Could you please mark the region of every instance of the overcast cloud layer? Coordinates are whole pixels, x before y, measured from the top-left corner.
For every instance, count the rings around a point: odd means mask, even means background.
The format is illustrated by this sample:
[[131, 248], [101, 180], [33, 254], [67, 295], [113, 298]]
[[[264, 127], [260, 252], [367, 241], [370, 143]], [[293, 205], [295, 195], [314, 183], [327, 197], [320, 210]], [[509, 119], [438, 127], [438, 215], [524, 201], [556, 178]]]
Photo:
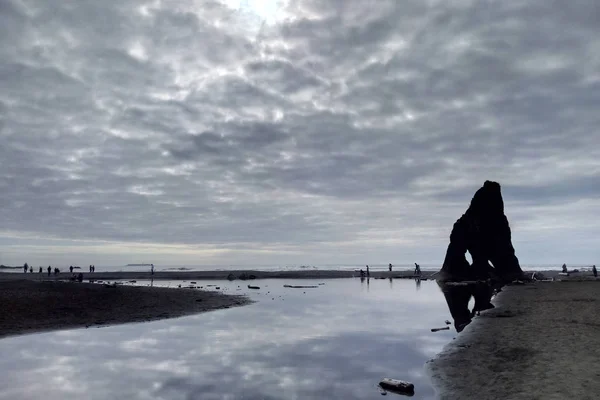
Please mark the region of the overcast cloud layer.
[[475, 190], [487, 179], [501, 182], [518, 257], [525, 263], [598, 263], [600, 227], [595, 220], [600, 211], [600, 12], [598, 1], [553, 1], [297, 0], [287, 3], [274, 0], [172, 1], [97, 0], [61, 1], [1, 0], [0, 5], [0, 262], [108, 264], [144, 261], [167, 264], [284, 264], [442, 262], [452, 224], [465, 210]]

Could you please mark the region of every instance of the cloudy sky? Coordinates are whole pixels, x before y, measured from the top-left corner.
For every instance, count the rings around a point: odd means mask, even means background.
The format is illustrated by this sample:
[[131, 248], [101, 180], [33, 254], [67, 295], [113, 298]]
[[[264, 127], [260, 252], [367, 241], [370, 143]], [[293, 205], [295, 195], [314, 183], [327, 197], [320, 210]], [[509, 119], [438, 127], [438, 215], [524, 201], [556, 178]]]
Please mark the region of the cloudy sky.
[[182, 0], [77, 0], [1, 0], [0, 11], [0, 264], [120, 264], [143, 261], [164, 264], [255, 264], [406, 263], [441, 264], [453, 222], [464, 212], [475, 190], [487, 179], [501, 182], [515, 247], [523, 264], [600, 263], [600, 228], [595, 219], [600, 212], [600, 5], [597, 1], [401, 0]]

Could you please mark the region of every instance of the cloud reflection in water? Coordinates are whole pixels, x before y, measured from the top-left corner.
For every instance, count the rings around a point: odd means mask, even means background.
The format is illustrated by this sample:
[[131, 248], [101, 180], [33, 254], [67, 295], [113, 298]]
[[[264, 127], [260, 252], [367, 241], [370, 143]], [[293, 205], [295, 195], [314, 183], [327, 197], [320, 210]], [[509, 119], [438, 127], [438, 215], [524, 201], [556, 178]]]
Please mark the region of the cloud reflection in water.
[[[340, 399], [367, 399], [381, 397], [375, 386], [382, 377], [406, 379], [415, 383], [417, 398], [435, 398], [423, 369], [423, 364], [446, 344], [454, 334], [450, 331], [431, 333], [429, 328], [442, 326], [449, 315], [444, 298], [434, 282], [424, 282], [418, 292], [413, 281], [397, 280], [391, 286], [387, 280], [371, 280], [368, 291], [356, 280], [329, 280], [317, 289], [286, 289], [281, 286], [295, 281], [264, 280], [260, 282], [262, 290], [248, 294], [257, 302], [249, 306], [172, 319], [139, 324], [129, 324], [97, 329], [82, 329], [14, 337], [0, 341], [1, 360], [0, 399], [42, 399], [47, 400], [78, 398], [99, 399], [303, 399], [307, 398]], [[223, 290], [235, 293], [239, 282], [218, 282]]]

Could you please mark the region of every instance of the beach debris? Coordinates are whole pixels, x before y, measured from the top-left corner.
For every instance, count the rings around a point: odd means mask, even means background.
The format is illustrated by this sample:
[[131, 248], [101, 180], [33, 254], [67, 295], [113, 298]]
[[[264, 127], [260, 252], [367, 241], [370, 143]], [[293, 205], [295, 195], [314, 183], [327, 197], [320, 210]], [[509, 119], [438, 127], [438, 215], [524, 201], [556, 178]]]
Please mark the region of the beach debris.
[[260, 287], [258, 286], [248, 285], [247, 287], [250, 289], [260, 289]]
[[444, 330], [448, 330], [451, 328], [448, 326], [444, 326], [446, 327], [438, 328], [433, 328], [432, 327], [431, 332], [436, 332]]
[[216, 286], [215, 289], [220, 290], [220, 287], [218, 286]]
[[318, 286], [312, 285], [283, 285], [283, 287], [288, 288], [318, 288]]
[[544, 274], [540, 272], [536, 271], [532, 273], [531, 280], [546, 280], [546, 278]]
[[131, 280], [127, 282], [131, 283], [135, 283], [138, 281], [134, 280]]
[[197, 282], [196, 281], [192, 281], [189, 283], [193, 284], [197, 284]]
[[452, 324], [451, 323], [451, 321], [447, 320], [445, 320], [445, 323], [448, 325]]
[[414, 396], [414, 384], [409, 382], [395, 379], [387, 378], [383, 378], [379, 384], [380, 388], [393, 393], [400, 394], [408, 396]]
[[319, 286], [324, 285], [326, 284], [324, 283], [318, 283]]
[[474, 281], [463, 281], [461, 282], [445, 282], [444, 285], [451, 286], [466, 286], [477, 283]]
[[[523, 275], [511, 238], [511, 232], [508, 220], [504, 212], [504, 206], [500, 183], [486, 180], [482, 187], [476, 191], [467, 210], [454, 224], [450, 237], [450, 241], [438, 280], [445, 281], [457, 281], [471, 279], [482, 279], [495, 278], [505, 282], [509, 282]], [[471, 266], [465, 255], [468, 250], [474, 261]], [[490, 266], [490, 261], [494, 266]]]

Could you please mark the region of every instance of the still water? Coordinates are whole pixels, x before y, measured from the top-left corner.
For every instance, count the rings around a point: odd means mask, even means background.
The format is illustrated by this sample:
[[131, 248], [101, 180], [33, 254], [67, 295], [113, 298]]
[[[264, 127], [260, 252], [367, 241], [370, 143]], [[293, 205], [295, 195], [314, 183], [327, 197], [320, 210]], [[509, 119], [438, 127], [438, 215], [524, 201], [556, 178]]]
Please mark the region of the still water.
[[[336, 280], [259, 280], [251, 283], [261, 286], [261, 290], [249, 290], [246, 282], [198, 281], [198, 286], [217, 285], [225, 293], [248, 294], [255, 304], [174, 319], [99, 328], [68, 330], [0, 339], [0, 399], [187, 399], [381, 399], [377, 384], [384, 377], [408, 380], [415, 383], [415, 399], [436, 399], [423, 365], [457, 334], [454, 330], [431, 333], [430, 328], [443, 327], [451, 317], [442, 293], [435, 282], [417, 283], [411, 280], [379, 280], [340, 279]], [[310, 289], [284, 288], [282, 284], [318, 286]], [[189, 282], [160, 282], [159, 285], [186, 286]], [[402, 397], [389, 392], [388, 397]]]

